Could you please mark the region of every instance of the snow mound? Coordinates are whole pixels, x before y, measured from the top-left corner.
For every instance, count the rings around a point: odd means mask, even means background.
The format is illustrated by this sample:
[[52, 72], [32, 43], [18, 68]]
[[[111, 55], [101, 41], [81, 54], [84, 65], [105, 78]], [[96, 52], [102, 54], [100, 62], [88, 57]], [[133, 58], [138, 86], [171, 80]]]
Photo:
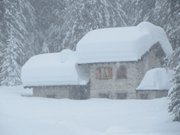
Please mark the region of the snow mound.
[[22, 68], [21, 77], [22, 81], [24, 86], [40, 86], [47, 85], [45, 86], [52, 85], [84, 85], [87, 83], [88, 79], [80, 76], [78, 70], [77, 72], [76, 57], [76, 53], [70, 50], [66, 49], [59, 53], [54, 53], [42, 54], [34, 56], [28, 60]]
[[137, 90], [169, 90], [171, 88], [172, 84], [171, 82], [172, 78], [173, 71], [171, 70], [167, 70], [163, 68], [156, 68], [152, 69], [146, 72], [146, 73], [142, 81], [138, 87]]
[[30, 97], [22, 96], [20, 95], [32, 94], [32, 90], [23, 89], [22, 87], [0, 87], [0, 135], [179, 135], [180, 131], [180, 124], [177, 122], [173, 122], [171, 117], [167, 110], [168, 101], [167, 98], [163, 98], [150, 100], [121, 100], [99, 99], [79, 100], [59, 99], [55, 99], [35, 97]]
[[173, 51], [171, 46], [166, 35], [166, 34], [162, 28], [154, 25], [148, 22], [143, 22], [138, 25], [137, 26], [113, 28], [108, 28], [95, 30], [91, 31], [84, 36], [78, 43], [77, 45], [77, 49], [78, 63], [88, 63], [105, 62], [126, 61], [136, 61], [140, 59], [141, 59], [142, 55], [146, 53], [155, 43], [159, 42], [166, 55], [169, 56], [172, 52]]

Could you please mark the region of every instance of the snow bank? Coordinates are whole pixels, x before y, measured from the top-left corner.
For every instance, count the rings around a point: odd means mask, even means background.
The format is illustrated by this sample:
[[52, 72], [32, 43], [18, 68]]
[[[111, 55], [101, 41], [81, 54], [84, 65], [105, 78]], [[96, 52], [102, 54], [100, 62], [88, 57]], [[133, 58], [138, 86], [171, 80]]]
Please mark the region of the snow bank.
[[77, 70], [76, 59], [76, 55], [73, 51], [66, 49], [59, 53], [54, 53], [42, 54], [35, 56], [34, 56], [28, 60], [22, 68], [21, 78], [24, 86], [39, 86], [47, 85], [45, 86], [52, 85], [83, 85], [87, 83], [88, 79], [84, 77], [80, 76]]
[[138, 25], [129, 27], [111, 28], [102, 29], [94, 30], [88, 33], [79, 41], [77, 45], [77, 49], [78, 63], [90, 63], [103, 62], [124, 61], [136, 61], [140, 59], [142, 55], [146, 53], [152, 46], [153, 45], [158, 42], [161, 44], [162, 48], [166, 54], [166, 55], [170, 55], [172, 52], [172, 48], [165, 33], [163, 29], [148, 22], [143, 22]]
[[171, 117], [167, 109], [168, 102], [166, 98], [157, 99], [153, 100], [115, 100], [101, 99], [79, 100], [57, 99], [30, 97], [20, 96], [25, 95], [31, 91], [18, 87], [6, 88], [8, 87], [0, 87], [0, 135], [179, 135], [180, 131], [180, 124], [177, 122], [173, 122]]
[[142, 81], [138, 87], [137, 90], [169, 90], [172, 85], [172, 83], [171, 83], [173, 71], [164, 69], [165, 68], [156, 68], [152, 69], [147, 72], [146, 73]]

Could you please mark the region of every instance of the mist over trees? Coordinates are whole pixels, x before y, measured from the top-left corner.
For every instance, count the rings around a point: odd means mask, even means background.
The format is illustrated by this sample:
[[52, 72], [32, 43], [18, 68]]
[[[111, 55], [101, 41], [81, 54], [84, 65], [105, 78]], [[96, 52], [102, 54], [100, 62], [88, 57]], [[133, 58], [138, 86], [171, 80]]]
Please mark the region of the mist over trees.
[[31, 2], [34, 6], [38, 17], [38, 21], [37, 25], [40, 32], [40, 36], [42, 48], [44, 47], [48, 48], [50, 52], [60, 51], [65, 48], [75, 49], [76, 44], [82, 37], [86, 33], [91, 30], [99, 28], [115, 27], [136, 25], [142, 21], [149, 21], [164, 28], [167, 33], [172, 44], [175, 49], [176, 43], [179, 42], [180, 37], [178, 33], [180, 20], [179, 17], [179, 11], [178, 0], [127, 0], [90, 0], [86, 1], [80, 0], [50, 0], [35, 0]]

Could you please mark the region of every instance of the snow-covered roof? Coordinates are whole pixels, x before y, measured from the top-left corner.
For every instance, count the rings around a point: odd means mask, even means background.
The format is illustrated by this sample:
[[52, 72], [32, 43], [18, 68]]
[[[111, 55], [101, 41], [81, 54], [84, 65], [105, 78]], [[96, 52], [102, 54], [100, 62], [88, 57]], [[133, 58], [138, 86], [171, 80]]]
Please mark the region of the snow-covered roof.
[[76, 59], [76, 53], [70, 50], [66, 49], [59, 53], [54, 53], [42, 54], [34, 56], [28, 60], [22, 68], [21, 79], [22, 77], [23, 85], [26, 86], [40, 86], [47, 85], [45, 86], [54, 85], [84, 85], [88, 82], [88, 78], [84, 76], [77, 70]]
[[173, 51], [165, 32], [161, 27], [157, 26], [154, 25], [148, 22], [143, 22], [136, 26], [127, 27], [123, 27], [109, 28], [95, 30], [91, 31], [84, 36], [78, 43], [77, 45], [77, 49], [78, 63], [93, 63], [102, 62], [131, 61], [135, 61], [139, 60], [142, 56], [144, 54], [156, 43], [159, 42], [161, 45], [166, 55], [170, 55]]
[[139, 86], [138, 86], [136, 90], [169, 90], [172, 85], [172, 83], [171, 83], [173, 71], [172, 70], [168, 70], [164, 68], [156, 68], [152, 69], [146, 72], [146, 73], [142, 81]]

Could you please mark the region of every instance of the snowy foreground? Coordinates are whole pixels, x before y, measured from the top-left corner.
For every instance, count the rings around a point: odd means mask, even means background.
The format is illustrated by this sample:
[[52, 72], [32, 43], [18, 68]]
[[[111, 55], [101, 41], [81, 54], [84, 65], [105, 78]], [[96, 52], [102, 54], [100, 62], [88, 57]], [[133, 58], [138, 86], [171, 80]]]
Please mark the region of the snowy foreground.
[[0, 87], [0, 135], [180, 135], [180, 123], [172, 122], [172, 117], [170, 117], [167, 111], [167, 99], [165, 98], [153, 100], [115, 100], [99, 99], [81, 100], [57, 99], [53, 99], [39, 98], [31, 97], [31, 90], [25, 90], [21, 87], [14, 87], [10, 88], [4, 87]]

